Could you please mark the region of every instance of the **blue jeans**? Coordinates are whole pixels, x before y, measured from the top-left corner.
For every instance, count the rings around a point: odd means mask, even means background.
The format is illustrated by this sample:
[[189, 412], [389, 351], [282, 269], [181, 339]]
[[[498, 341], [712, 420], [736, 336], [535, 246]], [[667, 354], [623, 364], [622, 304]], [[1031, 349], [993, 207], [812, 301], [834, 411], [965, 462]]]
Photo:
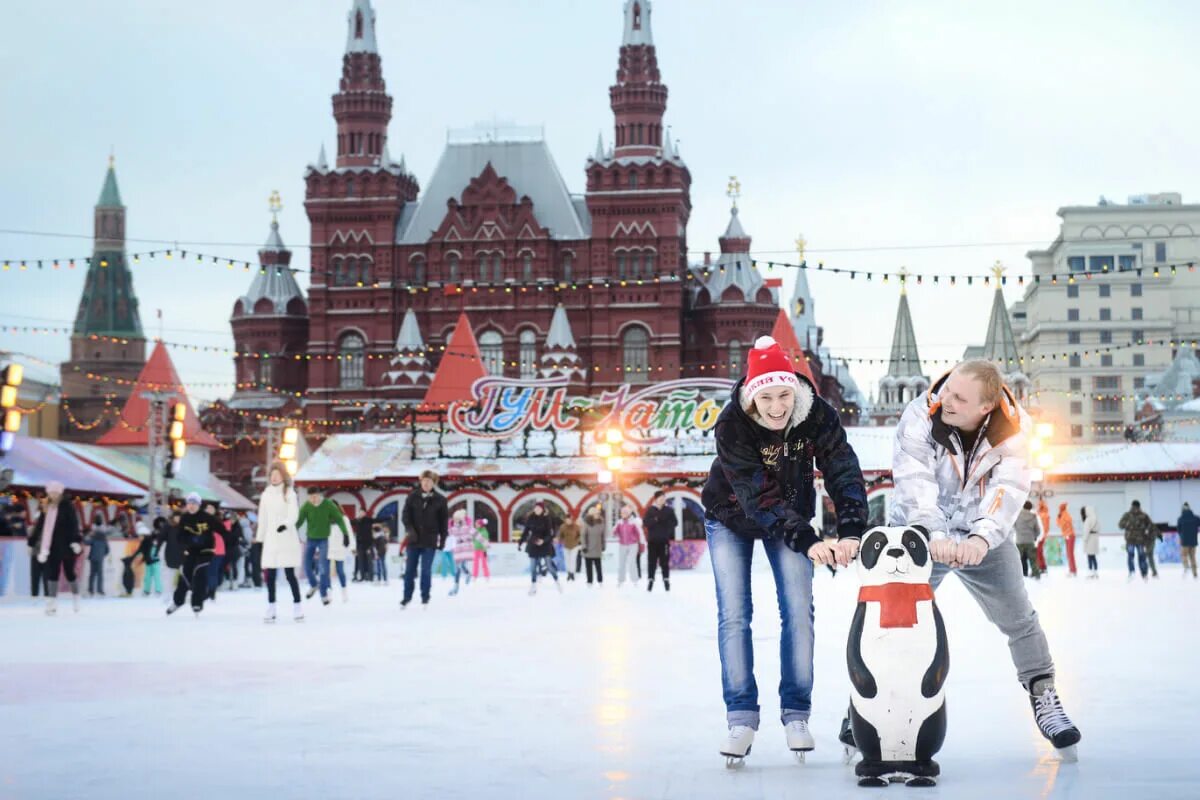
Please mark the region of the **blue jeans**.
[[346, 588], [347, 584], [345, 573], [344, 561], [335, 561], [336, 568], [336, 572], [341, 588]]
[[[719, 522], [707, 518], [704, 523], [715, 580], [718, 611], [718, 642], [722, 673], [722, 687], [729, 725], [745, 725], [757, 730], [759, 723], [758, 689], [753, 673], [751, 565], [756, 540], [740, 536]], [[808, 719], [810, 714], [813, 674], [814, 611], [812, 593], [813, 565], [806, 556], [792, 551], [779, 539], [761, 540], [774, 576], [782, 625], [780, 645], [781, 677], [779, 688], [782, 723]]]
[[422, 602], [427, 603], [430, 597], [434, 556], [439, 552], [434, 548], [422, 548], [409, 546], [406, 550], [406, 564], [404, 578], [403, 603], [410, 602], [414, 593], [414, 586], [418, 568], [420, 566], [420, 589]]
[[557, 568], [554, 558], [549, 556], [541, 557], [530, 557], [531, 582], [536, 584], [539, 574], [544, 567], [552, 578], [557, 582]]
[[313, 561], [315, 555], [317, 562], [317, 570], [319, 570], [319, 579], [320, 593], [322, 598], [326, 597], [330, 588], [330, 576], [328, 556], [328, 539], [307, 539], [306, 544], [304, 558], [305, 575], [310, 587], [314, 588], [318, 586], [318, 579], [314, 570]]
[[1127, 545], [1127, 558], [1128, 570], [1130, 575], [1134, 575], [1134, 566], [1135, 552], [1137, 560], [1138, 567], [1142, 576], [1146, 577], [1148, 573], [1148, 565], [1146, 549], [1143, 545], [1133, 545]]
[[388, 581], [386, 560], [386, 556], [377, 556], [374, 567], [376, 580], [381, 581]]

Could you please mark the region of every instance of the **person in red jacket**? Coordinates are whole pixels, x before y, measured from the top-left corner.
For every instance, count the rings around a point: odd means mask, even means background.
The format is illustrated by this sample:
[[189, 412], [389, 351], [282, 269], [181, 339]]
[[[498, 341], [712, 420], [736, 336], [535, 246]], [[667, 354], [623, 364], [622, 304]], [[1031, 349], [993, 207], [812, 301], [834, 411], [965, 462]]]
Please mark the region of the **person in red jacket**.
[[1074, 548], [1076, 536], [1072, 519], [1066, 502], [1060, 504], [1057, 517], [1057, 522], [1064, 540], [1064, 549], [1068, 564], [1069, 576], [1076, 577], [1077, 573]]

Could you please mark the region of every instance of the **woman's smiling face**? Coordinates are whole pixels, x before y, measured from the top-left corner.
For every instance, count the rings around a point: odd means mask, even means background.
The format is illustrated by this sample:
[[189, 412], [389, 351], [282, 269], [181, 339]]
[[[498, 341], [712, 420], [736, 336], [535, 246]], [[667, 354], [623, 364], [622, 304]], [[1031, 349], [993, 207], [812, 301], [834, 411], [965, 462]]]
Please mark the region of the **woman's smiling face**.
[[772, 430], [784, 430], [791, 418], [795, 402], [795, 392], [790, 388], [766, 389], [755, 395], [753, 402], [758, 415], [760, 424]]

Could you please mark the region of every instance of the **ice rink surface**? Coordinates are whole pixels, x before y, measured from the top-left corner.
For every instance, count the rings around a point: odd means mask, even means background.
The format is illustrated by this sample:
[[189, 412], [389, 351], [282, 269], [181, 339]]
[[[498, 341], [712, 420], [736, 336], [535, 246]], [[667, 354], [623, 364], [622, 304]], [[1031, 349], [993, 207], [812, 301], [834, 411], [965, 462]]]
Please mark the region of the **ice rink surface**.
[[[156, 598], [86, 600], [75, 615], [67, 599], [54, 619], [43, 616], [41, 602], [22, 600], [0, 603], [0, 800], [32, 798], [377, 798], [824, 798], [861, 795], [835, 737], [850, 691], [843, 654], [858, 581], [852, 572], [816, 574], [816, 679], [812, 725], [818, 746], [805, 765], [794, 763], [778, 723], [778, 613], [761, 550], [756, 555], [754, 639], [764, 721], [751, 755], [741, 770], [727, 770], [717, 751], [724, 732], [712, 577], [707, 567], [675, 574], [670, 594], [632, 586], [567, 584], [561, 596], [547, 583], [531, 598], [525, 580], [509, 577], [471, 584], [454, 598], [445, 579], [436, 579], [431, 607], [398, 609], [399, 586], [351, 585], [349, 604], [306, 602], [307, 621], [296, 625], [287, 602], [274, 626], [264, 625], [265, 594], [249, 590], [223, 593], [197, 620], [187, 608], [169, 619]], [[1083, 734], [1078, 765], [1060, 764], [1034, 726], [1026, 695], [1016, 682], [1006, 643], [952, 576], [937, 594], [949, 634], [948, 731], [938, 788], [881, 790], [910, 797], [999, 798], [1200, 798], [1195, 719], [1200, 710], [1200, 582], [1181, 579], [1179, 565], [1165, 565], [1159, 581], [1127, 583], [1123, 569], [1105, 571], [1100, 580], [1068, 579], [1061, 568], [1029, 587], [1057, 662], [1059, 691]]]

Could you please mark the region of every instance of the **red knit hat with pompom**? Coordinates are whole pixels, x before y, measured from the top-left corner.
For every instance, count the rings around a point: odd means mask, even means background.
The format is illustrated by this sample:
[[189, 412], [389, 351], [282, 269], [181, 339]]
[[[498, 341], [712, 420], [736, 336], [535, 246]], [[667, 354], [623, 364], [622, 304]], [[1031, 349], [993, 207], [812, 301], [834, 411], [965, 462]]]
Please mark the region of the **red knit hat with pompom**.
[[742, 390], [746, 403], [752, 402], [755, 395], [764, 390], [782, 388], [788, 388], [798, 392], [800, 388], [800, 382], [795, 373], [789, 358], [775, 339], [769, 336], [761, 336], [755, 341], [754, 348], [749, 352], [747, 374]]

